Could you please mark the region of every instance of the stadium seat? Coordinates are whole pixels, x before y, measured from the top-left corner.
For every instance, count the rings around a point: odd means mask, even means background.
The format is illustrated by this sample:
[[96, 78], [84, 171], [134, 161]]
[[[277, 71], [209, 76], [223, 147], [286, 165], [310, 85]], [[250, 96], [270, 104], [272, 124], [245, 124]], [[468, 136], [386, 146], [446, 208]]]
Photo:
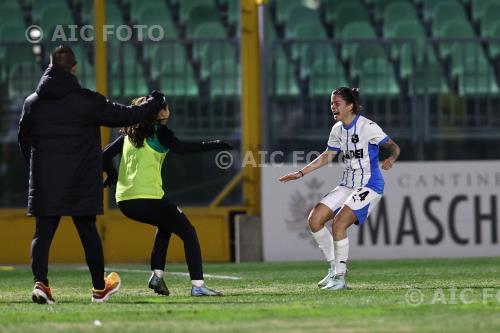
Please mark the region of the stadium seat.
[[366, 58], [361, 67], [361, 72], [359, 78], [359, 86], [364, 95], [368, 96], [379, 95], [395, 95], [399, 94], [399, 87], [395, 79], [393, 67], [387, 60], [385, 57]]
[[[214, 39], [223, 39], [227, 38], [227, 33], [225, 29], [220, 22], [206, 22], [198, 25], [189, 37], [203, 39], [209, 38]], [[194, 59], [198, 59], [203, 56], [207, 54], [207, 50], [212, 42], [208, 41], [204, 41], [200, 40], [194, 42], [192, 51]]]
[[450, 4], [456, 8], [457, 6], [460, 7], [462, 6], [455, 0], [422, 0], [423, 6], [423, 16], [425, 21], [426, 21], [430, 20], [436, 16], [436, 13], [439, 7]]
[[[309, 39], [316, 40], [320, 38], [327, 39], [326, 34], [322, 26], [317, 22], [304, 22], [296, 25], [293, 30], [287, 32], [289, 33], [288, 38], [303, 39]], [[297, 41], [291, 44], [291, 55], [293, 60], [297, 59], [300, 55], [301, 51], [305, 44], [309, 44], [309, 42]]]
[[435, 37], [442, 37], [463, 38], [465, 37], [470, 38], [476, 37], [475, 36], [474, 32], [468, 21], [461, 19], [450, 19], [438, 24], [435, 31]]
[[289, 30], [287, 30], [287, 34], [286, 38], [305, 39], [327, 39], [326, 33], [321, 25], [318, 21], [313, 21], [311, 22], [303, 22], [297, 23], [294, 27]]
[[[467, 21], [461, 19], [455, 20], [451, 19], [442, 24], [442, 26], [438, 31], [437, 29], [435, 37], [462, 38], [475, 38], [475, 34], [470, 25]], [[439, 48], [440, 56], [445, 58], [449, 56], [451, 49], [454, 44], [460, 42], [454, 41], [440, 41], [439, 44]]]
[[467, 20], [467, 17], [464, 8], [461, 4], [452, 2], [448, 3], [444, 2], [437, 5], [436, 6], [433, 13], [432, 12], [431, 18], [435, 24], [439, 22], [444, 21], [451, 19], [455, 19], [456, 20], [460, 19]]
[[[340, 32], [344, 37], [344, 31], [346, 27], [350, 24], [357, 23], [362, 23], [369, 24], [369, 17], [367, 12], [365, 8], [360, 4], [356, 2], [354, 2], [347, 4], [343, 5], [339, 5], [336, 10], [336, 15], [332, 19], [331, 23], [333, 24], [334, 28], [334, 35], [338, 36]], [[328, 13], [327, 16], [328, 19]], [[373, 28], [370, 29], [373, 30]]]
[[410, 3], [406, 0], [376, 0], [378, 1], [373, 1], [375, 18], [378, 20], [380, 20], [384, 18], [386, 10], [390, 7], [396, 5], [398, 5], [396, 7], [400, 5], [408, 5], [415, 11], [412, 4]]
[[90, 61], [85, 49], [81, 44], [76, 43], [72, 43], [67, 45], [72, 48], [73, 52], [74, 52], [77, 63], [77, 76], [78, 80], [82, 87], [90, 89], [95, 91], [95, 73], [94, 66], [91, 65]]
[[224, 61], [230, 63], [237, 63], [236, 53], [237, 46], [229, 41], [222, 41], [220, 42], [212, 42], [208, 43], [206, 48], [204, 52], [200, 54], [201, 70], [201, 74], [202, 78], [207, 78], [212, 75], [211, 70], [213, 68], [214, 64], [220, 61]]
[[31, 45], [23, 44], [16, 44], [7, 46], [5, 60], [7, 66], [11, 66], [16, 63], [31, 62], [35, 62], [35, 57], [32, 50]]
[[[320, 22], [319, 14], [317, 10], [313, 10], [306, 7], [295, 7], [289, 14], [285, 28], [285, 37], [288, 39], [311, 39], [326, 38], [326, 33]], [[297, 59], [300, 53], [301, 45], [296, 43], [292, 45], [291, 53], [292, 51], [292, 59]]]
[[302, 1], [300, 0], [276, 0], [276, 7], [275, 5], [276, 13], [276, 20], [278, 24], [281, 24], [285, 22], [294, 8], [303, 7], [304, 7]]
[[410, 42], [391, 43], [391, 55], [392, 59], [399, 59], [400, 65], [401, 76], [405, 77], [411, 73], [412, 67], [412, 55], [414, 52], [417, 61], [422, 63], [425, 49], [425, 33], [420, 23], [415, 20], [408, 20], [404, 21], [399, 21], [395, 26], [390, 29], [386, 30], [384, 25], [384, 37], [389, 38], [403, 38], [412, 40], [411, 44]]
[[60, 12], [59, 13], [57, 7], [47, 7], [43, 14], [41, 14], [38, 22], [40, 26], [43, 30], [44, 36], [44, 40], [50, 40], [58, 42], [64, 42], [66, 39], [71, 37], [71, 31], [68, 26], [75, 24], [71, 16], [66, 16]]
[[163, 14], [166, 16], [170, 16], [169, 9], [164, 0], [149, 0], [147, 1], [130, 1], [130, 16], [133, 21], [142, 24], [139, 20], [141, 18], [147, 16], [146, 14], [156, 13]]
[[168, 96], [182, 96], [193, 97], [198, 95], [198, 88], [191, 65], [183, 58], [179, 57], [170, 62], [164, 63], [160, 73], [160, 81], [159, 79], [161, 90]]
[[358, 8], [361, 7], [363, 12], [365, 11], [360, 0], [338, 0], [332, 1], [324, 0], [323, 10], [325, 11], [325, 16], [327, 21], [331, 23], [331, 22], [335, 22], [339, 17], [340, 15], [339, 11], [345, 6], [354, 6]]
[[467, 18], [465, 12], [461, 6], [456, 4], [449, 4], [445, 3], [445, 4], [438, 6], [433, 19], [432, 28], [434, 36], [438, 36], [443, 35], [443, 31], [451, 21], [457, 22], [462, 21], [464, 26], [468, 26], [473, 35], [473, 31]]
[[[495, 11], [495, 7], [500, 5], [500, 0], [482, 0], [476, 1], [478, 0], [474, 1], [471, 1], [472, 17], [474, 21], [482, 21], [482, 19], [485, 15], [486, 13], [490, 12]], [[495, 14], [498, 18], [499, 13], [497, 10]]]
[[410, 79], [409, 92], [411, 95], [414, 91], [417, 94], [441, 94], [448, 93], [449, 91], [446, 81], [441, 68], [439, 64], [435, 63], [428, 63], [424, 64], [417, 64], [413, 74], [414, 81]]
[[11, 69], [15, 64], [22, 63], [35, 63], [35, 57], [29, 44], [23, 42], [22, 44], [15, 41], [14, 40], [15, 44], [11, 44], [1, 48], [2, 52], [2, 60], [0, 64], [1, 71], [0, 76], [0, 80], [2, 81], [6, 80], [9, 74]]
[[116, 4], [115, 2], [111, 1], [106, 1], [106, 23], [112, 25], [120, 25], [125, 24], [123, 17], [123, 14], [121, 10]]
[[239, 64], [233, 59], [220, 59], [213, 62], [210, 72], [210, 97], [233, 97], [239, 95], [240, 91], [239, 84], [240, 86], [239, 73]]
[[216, 9], [215, 5], [212, 0], [209, 1], [205, 0], [191, 0], [189, 1], [181, 1], [179, 2], [180, 8], [179, 13], [181, 22], [186, 22], [189, 18], [191, 14], [192, 10], [193, 10], [197, 7], [203, 6], [204, 7], [208, 6], [212, 7]]
[[398, 52], [398, 58], [394, 57], [392, 59], [399, 59], [399, 68], [400, 72], [399, 75], [403, 78], [407, 78], [412, 75], [415, 65], [419, 65], [425, 62], [433, 64], [439, 64], [434, 54], [434, 50], [430, 47], [423, 44], [421, 49], [419, 49], [418, 43], [412, 45], [416, 46], [415, 53], [416, 58], [414, 64], [412, 59], [413, 55], [413, 48], [407, 44], [403, 44]]
[[26, 42], [25, 31], [26, 33], [26, 28], [23, 26], [16, 24], [7, 24], [0, 26], [0, 41], [5, 42]]
[[[136, 23], [137, 22], [143, 25], [147, 25], [149, 29], [149, 27], [155, 25], [160, 25], [163, 29], [165, 34], [164, 38], [171, 39], [177, 38], [178, 36], [177, 30], [170, 16], [169, 12], [164, 11], [160, 10], [156, 11], [155, 8], [157, 7], [145, 7], [144, 10], [137, 19]], [[154, 37], [158, 36], [158, 32], [154, 31]], [[143, 34], [146, 34], [147, 29], [143, 29]]]
[[143, 53], [144, 59], [151, 62], [151, 68], [153, 77], [157, 77], [165, 63], [169, 63], [174, 62], [178, 58], [187, 59], [185, 49], [183, 44], [176, 40], [174, 41], [167, 41], [160, 43], [149, 43], [147, 47], [145, 47]]
[[484, 95], [498, 94], [499, 90], [494, 73], [488, 63], [480, 62], [470, 58], [466, 59], [465, 70], [458, 78], [459, 86], [458, 84], [459, 94], [465, 96], [469, 95], [473, 96]]
[[388, 37], [392, 34], [394, 34], [394, 29], [403, 23], [418, 23], [417, 14], [412, 4], [403, 0], [402, 2], [394, 2], [387, 6], [382, 16], [383, 22], [383, 26], [384, 36]]
[[128, 97], [144, 95], [149, 92], [144, 76], [143, 70], [136, 59], [136, 53], [132, 44], [128, 43], [122, 43], [117, 45], [117, 54], [123, 54], [123, 57], [118, 56], [114, 58], [115, 60], [111, 66], [111, 76], [109, 80], [111, 86], [112, 96], [124, 96]]
[[311, 75], [311, 71], [313, 63], [317, 61], [323, 63], [329, 59], [335, 58], [335, 61], [337, 61], [336, 56], [334, 52], [331, 44], [327, 42], [323, 42], [321, 43], [305, 43], [301, 49], [300, 58], [300, 78], [303, 79]]
[[481, 19], [480, 26], [481, 24], [481, 35], [484, 37], [494, 37], [498, 38], [499, 36], [494, 32], [498, 24], [498, 18], [500, 11], [500, 4], [495, 3], [488, 8], [489, 10], [484, 15]]
[[0, 3], [0, 10], [5, 11], [3, 10], [7, 10], [13, 8], [20, 10], [19, 4], [17, 0], [8, 0]]
[[62, 12], [62, 14], [69, 10], [66, 1], [54, 0], [38, 0], [32, 2], [32, 13], [34, 20], [38, 20], [39, 18], [47, 8], [52, 7], [59, 7]]
[[[460, 43], [456, 43], [451, 46], [451, 50], [450, 54], [451, 60], [451, 72], [452, 76], [462, 75], [467, 71], [472, 71], [475, 67], [487, 68], [488, 61], [486, 57], [482, 48], [481, 44], [477, 42], [464, 42]], [[471, 66], [473, 68], [468, 68], [467, 66]]]
[[33, 18], [43, 29], [47, 29], [56, 25], [63, 24], [63, 25], [70, 24], [74, 24], [73, 17], [68, 7], [65, 2], [61, 2], [57, 4], [49, 4], [41, 8], [39, 12], [33, 11]]
[[194, 28], [188, 35], [188, 37], [193, 38], [227, 38], [227, 33], [221, 22], [211, 22], [205, 22], [201, 23]]
[[[375, 39], [376, 37], [374, 30], [370, 23], [364, 22], [353, 22], [346, 25], [339, 36], [346, 39], [351, 38], [360, 38]], [[345, 43], [342, 47], [341, 56], [342, 60], [346, 60], [350, 57], [354, 56], [357, 51], [357, 49], [361, 43], [359, 42], [354, 42], [350, 43]]]
[[227, 0], [220, 0], [219, 2], [224, 5], [225, 5], [227, 9], [226, 12], [228, 19], [229, 24], [234, 24], [238, 23], [240, 15], [240, 3], [239, 1]]
[[274, 25], [271, 21], [272, 20], [267, 20], [266, 29], [267, 27], [267, 39], [268, 45], [272, 46], [276, 41], [278, 36]]
[[334, 59], [326, 59], [325, 62], [317, 61], [314, 62], [311, 69], [311, 74], [309, 82], [309, 96], [318, 97], [327, 95], [336, 87], [349, 85], [345, 75], [343, 67]]
[[320, 18], [319, 11], [317, 10], [311, 9], [307, 7], [302, 6], [300, 7], [296, 7], [292, 9], [287, 18], [288, 25], [293, 27], [293, 25], [307, 22], [311, 22], [320, 23]]
[[9, 74], [8, 82], [9, 86], [9, 96], [26, 96], [34, 92], [39, 81], [41, 76], [42, 72], [40, 65], [33, 61], [24, 62], [18, 61], [10, 67]]
[[336, 87], [349, 85], [345, 77], [344, 69], [341, 63], [337, 61], [336, 57], [315, 59], [310, 69], [309, 92], [309, 96], [323, 96], [327, 95]]
[[93, 1], [79, 0], [72, 0], [71, 3], [72, 8], [78, 10], [82, 20], [83, 24], [90, 24], [90, 22], [94, 19], [90, 17], [95, 15], [94, 14], [94, 5]]
[[9, 25], [24, 26], [24, 21], [20, 7], [18, 5], [17, 0], [12, 2], [5, 2], [0, 5], [0, 13], [2, 13], [2, 18], [0, 21], [0, 29], [2, 26]]
[[277, 58], [274, 63], [276, 69], [275, 82], [275, 86], [273, 90], [276, 96], [282, 96], [287, 95], [290, 96], [297, 96], [299, 93], [299, 89], [295, 79], [293, 69], [293, 65], [283, 58]]
[[269, 68], [269, 72], [274, 80], [271, 79], [270, 94], [277, 96], [296, 96], [299, 94], [299, 90], [294, 74], [294, 68], [293, 64], [288, 61], [286, 57], [282, 48], [278, 46], [274, 51], [274, 54], [269, 57], [270, 61], [268, 63]]
[[[184, 21], [187, 27], [187, 35], [192, 36], [197, 29], [199, 25], [206, 23], [213, 23], [223, 27], [220, 18], [220, 14], [219, 10], [215, 7], [211, 6], [199, 6], [192, 8], [186, 21]], [[204, 37], [209, 37], [209, 34], [204, 34]], [[227, 33], [224, 34], [226, 37]]]
[[347, 24], [340, 34], [340, 37], [347, 38], [377, 38], [374, 30], [370, 23], [366, 22], [352, 22]]
[[[490, 42], [489, 45], [489, 55], [494, 59], [499, 59], [500, 55], [500, 43], [496, 42]], [[500, 38], [500, 22], [496, 22], [496, 24], [493, 29], [490, 36], [488, 37], [499, 38]]]
[[376, 58], [387, 58], [387, 54], [384, 48], [384, 46], [376, 41], [363, 41], [365, 42], [358, 43], [357, 47], [354, 53], [350, 56], [349, 61], [352, 67], [350, 72], [356, 74], [356, 71], [363, 66], [363, 64], [367, 59]]

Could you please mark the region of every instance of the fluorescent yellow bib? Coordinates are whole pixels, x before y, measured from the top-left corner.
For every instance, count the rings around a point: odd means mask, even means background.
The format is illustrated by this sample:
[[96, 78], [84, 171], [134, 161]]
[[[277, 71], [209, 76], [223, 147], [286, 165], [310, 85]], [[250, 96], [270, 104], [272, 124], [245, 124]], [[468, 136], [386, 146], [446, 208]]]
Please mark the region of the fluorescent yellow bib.
[[116, 189], [116, 202], [133, 199], [137, 199], [141, 198], [148, 199], [160, 199], [164, 196], [164, 192], [162, 186], [161, 170], [163, 162], [168, 151], [162, 153], [155, 150], [149, 146], [146, 140], [143, 147], [137, 148], [132, 144], [126, 135], [124, 141], [121, 160], [120, 159], [119, 174]]

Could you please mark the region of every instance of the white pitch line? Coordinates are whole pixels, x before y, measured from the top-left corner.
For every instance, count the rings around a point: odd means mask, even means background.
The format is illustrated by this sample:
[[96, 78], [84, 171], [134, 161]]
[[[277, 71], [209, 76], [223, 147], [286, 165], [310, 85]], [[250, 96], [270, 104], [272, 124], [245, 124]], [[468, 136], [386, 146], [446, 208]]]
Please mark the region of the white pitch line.
[[[105, 270], [108, 271], [126, 272], [129, 273], [151, 273], [151, 271], [147, 270], [116, 268], [106, 267]], [[232, 280], [239, 280], [243, 278], [235, 276], [218, 275], [208, 274], [204, 274], [204, 277], [219, 279]], [[168, 274], [180, 276], [189, 276], [189, 274], [188, 273], [180, 272], [173, 272], [167, 271], [166, 274]], [[85, 270], [89, 269], [86, 267], [78, 267], [78, 269]]]

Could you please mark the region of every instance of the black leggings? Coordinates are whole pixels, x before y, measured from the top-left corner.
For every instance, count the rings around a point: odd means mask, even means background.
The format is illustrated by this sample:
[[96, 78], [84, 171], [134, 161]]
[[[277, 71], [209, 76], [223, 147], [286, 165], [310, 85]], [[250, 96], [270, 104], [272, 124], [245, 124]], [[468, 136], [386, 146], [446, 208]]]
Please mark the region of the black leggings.
[[[73, 221], [83, 245], [87, 264], [89, 268], [92, 278], [93, 287], [100, 290], [104, 289], [105, 285], [104, 280], [104, 262], [102, 244], [96, 228], [96, 216], [73, 216]], [[36, 216], [36, 227], [31, 246], [31, 266], [35, 282], [39, 281], [48, 286], [48, 260], [51, 243], [60, 221], [60, 216], [54, 216], [46, 217]]]
[[195, 228], [189, 221], [185, 215], [177, 206], [164, 197], [161, 199], [136, 199], [121, 201], [118, 205], [123, 214], [129, 218], [140, 222], [156, 226], [157, 230], [151, 256], [151, 270], [155, 269], [164, 270], [167, 251], [170, 238], [172, 233], [180, 237], [184, 244], [185, 255], [191, 280], [203, 280], [203, 275], [201, 251]]

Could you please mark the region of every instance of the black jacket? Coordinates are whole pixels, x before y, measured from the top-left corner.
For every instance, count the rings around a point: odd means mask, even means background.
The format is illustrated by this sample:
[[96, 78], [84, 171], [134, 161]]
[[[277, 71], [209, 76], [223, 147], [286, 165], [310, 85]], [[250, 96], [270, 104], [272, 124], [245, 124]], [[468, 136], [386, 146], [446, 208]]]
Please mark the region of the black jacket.
[[50, 65], [43, 75], [35, 93], [26, 98], [20, 122], [18, 140], [29, 170], [28, 215], [43, 216], [74, 216], [103, 214], [102, 164], [100, 126], [114, 127], [129, 126], [142, 121], [146, 118], [152, 118], [158, 113], [164, 97], [156, 95], [140, 106], [126, 106], [110, 102], [103, 96], [93, 91], [81, 88], [76, 77], [60, 68]]

